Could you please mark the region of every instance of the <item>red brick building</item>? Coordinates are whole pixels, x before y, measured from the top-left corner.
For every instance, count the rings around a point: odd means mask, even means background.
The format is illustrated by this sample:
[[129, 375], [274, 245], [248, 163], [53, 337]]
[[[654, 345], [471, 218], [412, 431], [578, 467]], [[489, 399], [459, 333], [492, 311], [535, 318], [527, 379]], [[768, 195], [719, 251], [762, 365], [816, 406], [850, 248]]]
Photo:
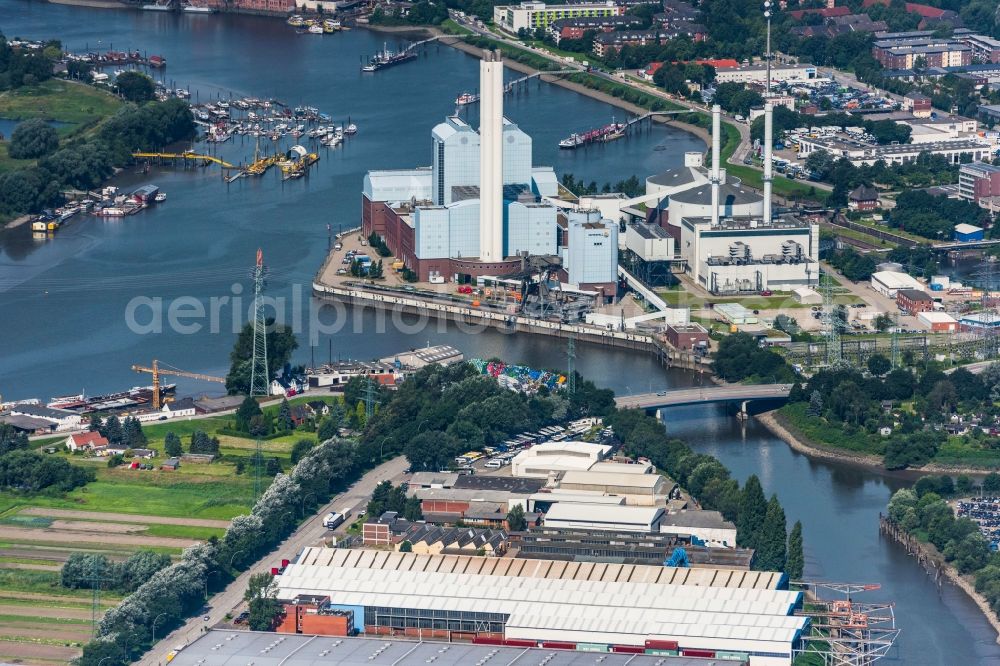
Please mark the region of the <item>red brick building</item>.
[[329, 636], [349, 636], [355, 633], [354, 611], [331, 608], [329, 596], [309, 595], [301, 595], [292, 602], [284, 605], [284, 613], [276, 629], [277, 633], [288, 633]]
[[701, 325], [697, 323], [690, 323], [683, 325], [668, 325], [666, 328], [665, 336], [669, 344], [678, 349], [684, 351], [692, 351], [696, 346], [708, 344], [709, 336], [708, 331]]
[[933, 309], [934, 302], [930, 295], [923, 291], [915, 289], [900, 289], [896, 295], [896, 302], [900, 310], [912, 314], [934, 310]]

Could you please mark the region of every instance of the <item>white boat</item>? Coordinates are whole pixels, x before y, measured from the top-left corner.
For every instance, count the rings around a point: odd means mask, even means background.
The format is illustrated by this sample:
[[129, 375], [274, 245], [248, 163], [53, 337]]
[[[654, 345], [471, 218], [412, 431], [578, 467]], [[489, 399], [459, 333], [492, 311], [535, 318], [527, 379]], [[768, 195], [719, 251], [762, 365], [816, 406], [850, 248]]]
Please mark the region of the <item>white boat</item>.
[[479, 100], [479, 96], [471, 93], [465, 92], [459, 96], [456, 100], [456, 105], [461, 106], [471, 104]]
[[167, 197], [166, 193], [165, 193], [161, 191], [156, 194], [154, 198], [155, 203], [156, 202], [161, 202], [166, 201]]
[[352, 135], [357, 133], [358, 129], [356, 125], [350, 122], [343, 130], [344, 135]]
[[559, 148], [570, 149], [575, 148], [583, 144], [584, 142], [583, 138], [579, 134], [573, 133], [569, 138], [564, 139], [559, 142]]
[[317, 25], [315, 24], [310, 26], [306, 31], [310, 34], [323, 34], [324, 32], [322, 25]]
[[182, 9], [185, 13], [206, 14], [212, 14], [216, 12], [216, 10], [210, 7], [190, 5], [185, 5]]

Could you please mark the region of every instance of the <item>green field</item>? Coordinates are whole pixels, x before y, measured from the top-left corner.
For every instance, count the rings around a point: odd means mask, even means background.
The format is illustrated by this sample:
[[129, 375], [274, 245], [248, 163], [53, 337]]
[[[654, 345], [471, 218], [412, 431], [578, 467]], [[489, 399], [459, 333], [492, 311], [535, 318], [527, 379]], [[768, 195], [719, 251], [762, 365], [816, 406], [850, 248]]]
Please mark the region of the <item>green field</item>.
[[42, 118], [68, 124], [59, 130], [65, 134], [71, 134], [112, 114], [121, 106], [122, 102], [112, 94], [84, 84], [63, 80], [51, 79], [35, 86], [27, 86], [0, 94], [0, 117], [15, 120], [25, 120], [31, 118]]

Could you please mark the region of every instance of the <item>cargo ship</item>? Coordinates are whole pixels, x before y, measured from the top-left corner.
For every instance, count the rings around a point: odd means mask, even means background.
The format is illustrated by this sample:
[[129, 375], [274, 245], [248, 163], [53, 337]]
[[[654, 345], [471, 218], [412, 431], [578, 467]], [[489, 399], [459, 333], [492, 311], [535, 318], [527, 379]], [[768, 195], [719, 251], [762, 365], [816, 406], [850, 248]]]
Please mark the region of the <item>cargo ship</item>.
[[362, 66], [362, 71], [367, 72], [373, 72], [417, 58], [416, 52], [409, 50], [404, 50], [399, 53], [394, 53], [390, 51], [384, 46], [382, 51], [376, 54], [369, 59], [368, 63]]
[[[119, 409], [152, 403], [153, 389], [151, 385], [141, 387], [133, 387], [126, 391], [88, 397], [82, 392], [78, 394], [53, 397], [46, 405], [49, 409], [63, 409], [87, 413], [97, 411], [105, 411]], [[175, 393], [177, 384], [161, 384], [160, 389], [161, 397]]]
[[624, 123], [613, 122], [605, 126], [587, 131], [583, 133], [574, 133], [569, 137], [559, 142], [559, 147], [563, 149], [573, 149], [597, 141], [606, 142], [621, 138], [624, 134], [626, 127]]

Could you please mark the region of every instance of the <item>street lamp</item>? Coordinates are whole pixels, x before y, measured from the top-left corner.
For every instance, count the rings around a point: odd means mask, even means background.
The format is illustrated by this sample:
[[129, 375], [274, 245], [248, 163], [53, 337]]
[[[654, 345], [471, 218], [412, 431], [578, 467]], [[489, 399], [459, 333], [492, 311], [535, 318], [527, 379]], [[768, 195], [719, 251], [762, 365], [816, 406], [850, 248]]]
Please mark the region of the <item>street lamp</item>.
[[766, 20], [767, 27], [766, 46], [766, 93], [765, 97], [769, 98], [771, 91], [771, 20], [772, 12], [771, 10], [772, 4], [771, 0], [765, 0], [763, 4], [764, 10], [764, 16]]
[[242, 549], [242, 550], [235, 551], [232, 556], [229, 564], [229, 568], [232, 569], [234, 560], [237, 555], [247, 552], [246, 549]]
[[300, 509], [304, 517], [305, 514], [305, 507], [304, 509], [305, 503], [306, 498], [311, 497], [315, 499], [315, 493], [308, 493], [301, 498]]
[[[152, 624], [152, 640], [155, 644], [155, 631], [156, 625], [160, 618], [168, 614], [165, 612], [158, 615], [154, 620]], [[100, 662], [99, 662], [98, 666], [100, 666]], [[103, 662], [102, 658], [101, 662]]]

